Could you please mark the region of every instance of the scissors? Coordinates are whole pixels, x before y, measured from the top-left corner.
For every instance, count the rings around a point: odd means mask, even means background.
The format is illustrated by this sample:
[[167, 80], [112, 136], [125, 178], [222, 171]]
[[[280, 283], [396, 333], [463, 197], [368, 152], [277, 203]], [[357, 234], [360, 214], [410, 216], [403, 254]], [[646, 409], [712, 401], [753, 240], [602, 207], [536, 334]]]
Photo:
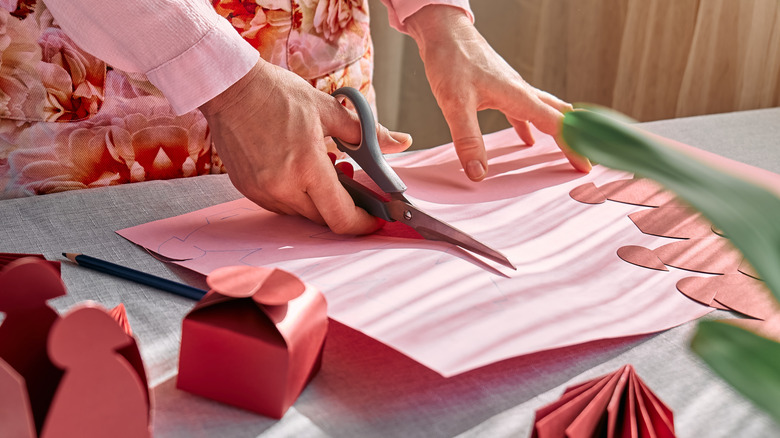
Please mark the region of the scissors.
[[425, 239], [448, 242], [516, 270], [514, 265], [500, 252], [478, 241], [466, 233], [426, 213], [412, 204], [403, 194], [407, 187], [386, 161], [379, 146], [373, 112], [364, 96], [356, 89], [349, 87], [341, 87], [331, 94], [335, 97], [345, 96], [355, 107], [361, 126], [361, 143], [356, 145], [333, 138], [339, 150], [349, 155], [391, 199], [387, 200], [343, 173], [338, 171], [339, 181], [351, 196], [356, 205], [364, 209], [369, 213], [388, 222], [399, 221], [411, 227]]

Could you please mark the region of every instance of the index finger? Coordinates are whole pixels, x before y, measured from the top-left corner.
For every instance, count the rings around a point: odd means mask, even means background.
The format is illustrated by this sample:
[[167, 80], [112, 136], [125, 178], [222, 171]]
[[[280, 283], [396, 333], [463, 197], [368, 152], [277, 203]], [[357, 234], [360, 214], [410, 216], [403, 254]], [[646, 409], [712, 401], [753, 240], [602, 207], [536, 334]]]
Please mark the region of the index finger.
[[484, 142], [476, 114], [476, 105], [463, 104], [454, 109], [442, 105], [442, 110], [449, 127], [454, 146], [462, 166], [468, 177], [474, 181], [482, 181], [487, 174], [487, 154], [485, 150]]
[[[549, 135], [553, 136], [557, 145], [574, 168], [582, 172], [589, 173], [592, 167], [590, 162], [587, 158], [575, 153], [568, 146], [563, 140], [561, 135], [561, 131], [563, 120], [563, 113], [534, 93], [525, 93], [526, 98], [525, 102], [507, 109], [505, 113], [508, 118], [518, 118], [525, 114], [528, 120], [536, 126], [541, 131]], [[536, 90], [529, 86], [531, 92]]]

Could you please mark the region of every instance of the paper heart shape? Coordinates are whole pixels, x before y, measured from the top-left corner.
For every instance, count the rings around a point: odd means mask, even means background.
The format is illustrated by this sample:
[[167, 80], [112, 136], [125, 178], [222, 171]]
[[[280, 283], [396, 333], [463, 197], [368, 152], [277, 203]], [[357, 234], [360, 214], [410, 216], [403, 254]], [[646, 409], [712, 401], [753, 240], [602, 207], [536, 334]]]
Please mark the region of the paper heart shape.
[[665, 190], [657, 183], [651, 180], [642, 178], [636, 179], [620, 180], [607, 183], [599, 187], [599, 191], [605, 195], [607, 199], [618, 202], [651, 207], [659, 207], [674, 200], [674, 195], [670, 192]]
[[665, 265], [653, 251], [645, 247], [633, 245], [620, 247], [617, 251], [617, 255], [623, 260], [629, 263], [648, 268], [663, 271], [668, 271]]
[[258, 303], [268, 305], [282, 305], [300, 296], [305, 291], [305, 286], [302, 281], [292, 274], [279, 269], [247, 266], [231, 266], [217, 269], [207, 276], [207, 283], [211, 289], [220, 294], [235, 298], [251, 298]]
[[591, 204], [600, 204], [606, 202], [607, 198], [592, 182], [588, 182], [571, 190], [569, 194], [571, 198], [582, 203]]

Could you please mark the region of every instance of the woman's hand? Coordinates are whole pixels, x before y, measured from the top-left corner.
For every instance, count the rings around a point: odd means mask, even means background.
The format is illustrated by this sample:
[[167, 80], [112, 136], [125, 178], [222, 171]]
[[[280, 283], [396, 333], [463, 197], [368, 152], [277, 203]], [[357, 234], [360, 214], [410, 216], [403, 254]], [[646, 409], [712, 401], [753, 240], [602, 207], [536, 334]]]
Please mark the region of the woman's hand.
[[[356, 115], [344, 107], [333, 97], [316, 89], [295, 74], [266, 62], [261, 59], [247, 75], [220, 95], [200, 107], [208, 122], [214, 143], [235, 187], [248, 198], [262, 207], [281, 214], [300, 215], [318, 223], [327, 225], [333, 232], [343, 234], [363, 234], [372, 232], [381, 227], [382, 222], [356, 206], [349, 195], [338, 181], [336, 172], [327, 154], [326, 137], [331, 136], [353, 143], [360, 143], [360, 125]], [[380, 145], [385, 153], [400, 152], [412, 144], [409, 134], [391, 133], [379, 124], [377, 130]]]
[[534, 124], [539, 130], [555, 137], [557, 144], [574, 167], [583, 172], [590, 172], [591, 165], [587, 158], [577, 155], [566, 146], [560, 136], [563, 113], [572, 109], [571, 105], [550, 94], [530, 86], [484, 39], [461, 9], [442, 5], [428, 5], [405, 20], [405, 24], [409, 32], [417, 42], [431, 88], [449, 126], [452, 138], [463, 168], [470, 179], [477, 181], [483, 180], [487, 173], [487, 157], [476, 113], [483, 109], [498, 109], [505, 115], [523, 141], [530, 145], [535, 143], [529, 127], [529, 122]]

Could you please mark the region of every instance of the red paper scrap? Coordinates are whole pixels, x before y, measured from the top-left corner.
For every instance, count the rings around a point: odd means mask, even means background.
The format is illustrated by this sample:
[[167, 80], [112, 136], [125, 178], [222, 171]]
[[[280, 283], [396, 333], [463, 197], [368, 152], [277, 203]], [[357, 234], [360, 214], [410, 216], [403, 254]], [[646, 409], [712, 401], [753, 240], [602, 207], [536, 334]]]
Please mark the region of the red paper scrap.
[[560, 400], [537, 410], [532, 438], [587, 438], [595, 436], [619, 437], [633, 437], [646, 436], [662, 438], [674, 437], [673, 414], [640, 379], [631, 365], [627, 365], [614, 372], [566, 389]]
[[245, 266], [218, 268], [206, 278], [211, 290], [183, 320], [182, 336], [177, 387], [186, 391], [275, 418], [281, 418], [318, 370], [327, 329], [327, 307], [324, 297], [317, 289], [300, 281], [297, 277], [283, 270]]

